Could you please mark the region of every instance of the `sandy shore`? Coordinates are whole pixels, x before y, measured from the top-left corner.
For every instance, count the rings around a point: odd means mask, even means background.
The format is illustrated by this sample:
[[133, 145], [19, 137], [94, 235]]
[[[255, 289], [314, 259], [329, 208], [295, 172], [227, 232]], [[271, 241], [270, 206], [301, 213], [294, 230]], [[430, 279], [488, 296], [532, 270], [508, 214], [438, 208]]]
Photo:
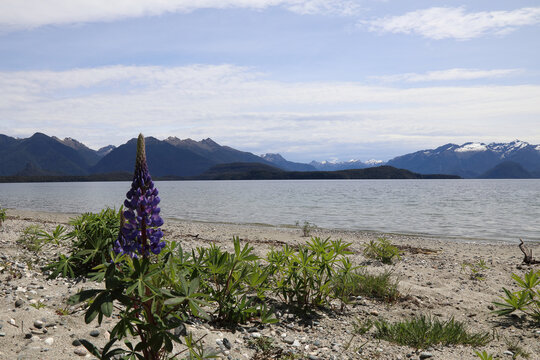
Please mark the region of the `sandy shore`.
[[[356, 318], [384, 318], [392, 321], [422, 314], [448, 319], [452, 317], [467, 324], [471, 330], [493, 332], [496, 338], [485, 347], [478, 349], [463, 346], [437, 347], [428, 350], [435, 359], [475, 359], [474, 350], [484, 350], [505, 359], [512, 359], [511, 354], [505, 354], [511, 343], [519, 345], [530, 354], [529, 359], [540, 359], [540, 328], [518, 317], [501, 318], [491, 313], [492, 304], [502, 293], [502, 287], [514, 289], [510, 276], [512, 272], [522, 274], [531, 268], [521, 265], [522, 255], [516, 244], [451, 242], [434, 238], [365, 232], [351, 232], [314, 229], [312, 236], [339, 238], [351, 243], [355, 264], [366, 264], [368, 271], [379, 272], [388, 267], [400, 281], [399, 288], [405, 299], [391, 305], [368, 299], [359, 299], [343, 313], [332, 312], [322, 313], [316, 324], [301, 324], [291, 315], [283, 314], [282, 322], [256, 331], [274, 339], [275, 344], [302, 354], [300, 358], [327, 359], [418, 359], [420, 354], [413, 349], [376, 340], [369, 334], [355, 337], [346, 350]], [[83, 347], [72, 344], [77, 338], [87, 338], [102, 346], [106, 341], [107, 331], [114, 323], [108, 319], [99, 329], [96, 322], [84, 325], [83, 313], [67, 306], [66, 298], [83, 287], [96, 286], [62, 279], [48, 280], [41, 274], [38, 264], [55, 255], [57, 249], [49, 246], [36, 255], [18, 247], [16, 241], [26, 227], [36, 224], [49, 231], [59, 224], [66, 224], [74, 214], [63, 214], [8, 210], [8, 217], [0, 231], [0, 359], [67, 359], [84, 357]], [[237, 236], [253, 245], [260, 256], [271, 248], [286, 244], [300, 244], [306, 241], [300, 229], [263, 226], [189, 222], [168, 219], [163, 228], [167, 239], [179, 241], [187, 248], [215, 243], [227, 249], [232, 250], [232, 237]], [[227, 338], [233, 347], [223, 358], [238, 359], [250, 359], [255, 352], [247, 346], [249, 324], [234, 331], [212, 328], [204, 324], [187, 326], [198, 336], [206, 335], [204, 340], [207, 345], [219, 349], [216, 340]], [[392, 266], [367, 261], [361, 254], [364, 244], [382, 235], [394, 244], [405, 248], [401, 261]], [[484, 271], [485, 280], [472, 280], [469, 272], [462, 270], [463, 262], [474, 263], [484, 260], [489, 268]], [[540, 242], [530, 246], [535, 256], [540, 258]], [[39, 308], [30, 305], [40, 301], [46, 306]], [[89, 334], [93, 329], [99, 332], [95, 338]], [[409, 249], [424, 249], [420, 253]], [[17, 271], [22, 277], [13, 276]], [[357, 349], [365, 343], [361, 351]]]

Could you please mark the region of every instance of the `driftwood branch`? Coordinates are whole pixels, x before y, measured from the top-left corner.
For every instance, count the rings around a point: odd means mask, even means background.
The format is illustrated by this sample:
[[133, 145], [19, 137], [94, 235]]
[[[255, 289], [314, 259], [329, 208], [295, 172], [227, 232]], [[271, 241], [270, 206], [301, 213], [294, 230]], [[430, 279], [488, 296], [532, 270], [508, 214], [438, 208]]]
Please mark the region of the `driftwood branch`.
[[534, 259], [532, 255], [532, 250], [526, 248], [524, 243], [522, 239], [520, 239], [519, 249], [523, 252], [524, 256], [523, 263], [528, 264], [540, 264], [540, 261]]

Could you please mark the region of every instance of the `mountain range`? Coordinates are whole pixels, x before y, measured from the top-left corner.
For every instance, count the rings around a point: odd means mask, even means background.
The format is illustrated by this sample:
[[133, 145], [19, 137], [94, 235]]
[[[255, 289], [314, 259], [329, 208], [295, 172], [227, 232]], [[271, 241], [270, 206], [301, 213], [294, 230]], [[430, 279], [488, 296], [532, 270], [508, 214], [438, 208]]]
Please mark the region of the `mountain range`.
[[[525, 178], [540, 177], [540, 146], [526, 143], [518, 140], [508, 143], [466, 143], [462, 145], [447, 144], [435, 149], [424, 150], [400, 156], [385, 162], [374, 160], [364, 162], [353, 160], [345, 162], [313, 161], [308, 164], [288, 161], [279, 154], [265, 154], [260, 156], [218, 144], [209, 138], [200, 141], [170, 137], [162, 141], [149, 136], [146, 140], [147, 155], [150, 171], [155, 177], [193, 177], [200, 176], [211, 169], [221, 169], [218, 165], [236, 163], [247, 164], [252, 163], [270, 166], [277, 170], [292, 172], [340, 171], [354, 169], [362, 169], [385, 165], [400, 169], [404, 169], [420, 174], [444, 174], [455, 175], [467, 178]], [[133, 155], [136, 151], [136, 139], [132, 139], [117, 147], [110, 145], [97, 150], [91, 149], [77, 140], [70, 138], [61, 139], [37, 133], [28, 138], [20, 139], [0, 134], [0, 176], [7, 177], [94, 176], [98, 174], [113, 174], [131, 173], [134, 165]]]

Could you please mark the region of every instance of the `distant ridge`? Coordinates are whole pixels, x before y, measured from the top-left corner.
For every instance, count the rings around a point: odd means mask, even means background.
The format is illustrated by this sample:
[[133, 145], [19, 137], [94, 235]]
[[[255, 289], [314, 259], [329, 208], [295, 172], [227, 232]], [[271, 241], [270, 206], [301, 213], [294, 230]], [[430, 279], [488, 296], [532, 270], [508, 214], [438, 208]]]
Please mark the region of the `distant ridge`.
[[[309, 164], [288, 161], [282, 155], [268, 153], [260, 156], [219, 144], [209, 138], [199, 141], [169, 137], [164, 140], [147, 137], [147, 153], [150, 169], [154, 176], [172, 178], [197, 177], [218, 164], [251, 163], [267, 165], [288, 172], [332, 172], [353, 169], [363, 169], [388, 165], [398, 169], [404, 169], [419, 174], [446, 174], [455, 175], [465, 178], [529, 178], [533, 177], [540, 178], [540, 145], [534, 145], [518, 140], [507, 143], [485, 143], [468, 142], [461, 145], [447, 144], [434, 149], [423, 150], [393, 158], [386, 163], [377, 160], [336, 162], [332, 161], [313, 161]], [[62, 139], [35, 132], [31, 137], [23, 139], [15, 138], [0, 134], [0, 176], [37, 176], [85, 176], [108, 173], [132, 172], [136, 140], [132, 139], [117, 147], [110, 145], [96, 151], [89, 148], [77, 140], [69, 137]], [[329, 175], [311, 175], [306, 176], [313, 178], [317, 176], [339, 176], [335, 174]]]
[[192, 178], [199, 180], [300, 180], [321, 179], [334, 180], [345, 179], [459, 179], [459, 176], [451, 175], [441, 175], [435, 174], [429, 175], [418, 174], [407, 170], [399, 169], [389, 166], [383, 166], [360, 169], [333, 171], [290, 172], [262, 164], [242, 163], [233, 163], [214, 166], [206, 172], [199, 176]]

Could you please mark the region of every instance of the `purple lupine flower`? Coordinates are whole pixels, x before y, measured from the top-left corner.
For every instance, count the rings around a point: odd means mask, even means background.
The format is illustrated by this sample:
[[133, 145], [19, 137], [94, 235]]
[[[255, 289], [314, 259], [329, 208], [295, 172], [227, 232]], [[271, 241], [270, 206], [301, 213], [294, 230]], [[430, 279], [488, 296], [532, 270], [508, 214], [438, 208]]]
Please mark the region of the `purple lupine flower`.
[[158, 195], [158, 191], [155, 187], [148, 170], [146, 159], [144, 138], [141, 133], [138, 138], [137, 147], [137, 152], [134, 175], [131, 189], [127, 192], [124, 204], [126, 209], [122, 215], [121, 228], [117, 239], [114, 245], [114, 250], [117, 254], [121, 253], [134, 257], [142, 256], [147, 257], [150, 252], [157, 254], [164, 248], [165, 242], [161, 240], [163, 233], [159, 227], [163, 225], [163, 221], [159, 214], [161, 209], [158, 206], [160, 199]]

